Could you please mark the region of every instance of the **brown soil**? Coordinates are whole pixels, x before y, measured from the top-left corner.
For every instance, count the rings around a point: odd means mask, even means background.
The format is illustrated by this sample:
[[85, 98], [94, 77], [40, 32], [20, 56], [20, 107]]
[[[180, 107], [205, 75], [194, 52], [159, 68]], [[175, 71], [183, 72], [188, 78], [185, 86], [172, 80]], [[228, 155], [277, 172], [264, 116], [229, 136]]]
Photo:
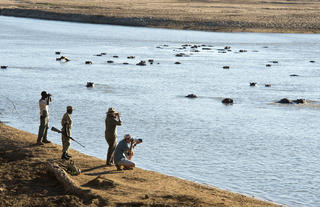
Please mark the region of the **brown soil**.
[[105, 167], [105, 161], [71, 150], [74, 162], [82, 171], [81, 175], [71, 177], [81, 188], [84, 192], [88, 192], [89, 196], [81, 195], [83, 196], [76, 195], [66, 192], [62, 184], [58, 182], [54, 175], [47, 172], [46, 168], [48, 161], [62, 163], [59, 158], [61, 154], [61, 146], [52, 143], [41, 146], [35, 145], [36, 135], [10, 127], [0, 123], [0, 206], [209, 206], [224, 207], [228, 206], [239, 207], [279, 206], [274, 204], [262, 201], [226, 191], [165, 175], [155, 172], [148, 171], [137, 168], [133, 170], [121, 171], [116, 171], [115, 167]]
[[152, 0], [123, 0], [119, 1], [113, 0], [40, 0], [1, 0], [0, 5], [0, 15], [4, 15], [59, 20], [84, 22], [136, 26], [159, 27], [166, 28], [232, 32], [278, 32], [301, 33], [320, 33], [320, 1], [312, 0], [207, 0], [168, 0], [164, 1]]

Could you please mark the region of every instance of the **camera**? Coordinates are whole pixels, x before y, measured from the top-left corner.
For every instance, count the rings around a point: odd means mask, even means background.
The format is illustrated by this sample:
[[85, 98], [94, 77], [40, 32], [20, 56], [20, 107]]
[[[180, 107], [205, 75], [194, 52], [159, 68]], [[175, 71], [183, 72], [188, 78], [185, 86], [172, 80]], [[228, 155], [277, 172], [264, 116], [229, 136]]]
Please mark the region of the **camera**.
[[143, 140], [141, 139], [132, 139], [135, 144], [139, 144], [143, 142]]

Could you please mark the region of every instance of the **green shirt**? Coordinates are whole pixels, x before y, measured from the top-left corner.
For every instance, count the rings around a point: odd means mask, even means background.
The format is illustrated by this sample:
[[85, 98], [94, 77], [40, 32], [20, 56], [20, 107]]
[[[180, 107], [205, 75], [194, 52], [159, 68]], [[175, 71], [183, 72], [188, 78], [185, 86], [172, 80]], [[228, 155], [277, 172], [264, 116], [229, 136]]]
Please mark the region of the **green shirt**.
[[67, 113], [65, 113], [62, 119], [61, 123], [62, 127], [62, 131], [67, 133], [67, 136], [71, 136], [72, 121], [72, 117], [71, 114]]
[[117, 125], [121, 125], [122, 124], [121, 120], [117, 120], [115, 117], [111, 116], [107, 116], [107, 117], [105, 121], [106, 126], [105, 135], [106, 139], [115, 139], [117, 135]]

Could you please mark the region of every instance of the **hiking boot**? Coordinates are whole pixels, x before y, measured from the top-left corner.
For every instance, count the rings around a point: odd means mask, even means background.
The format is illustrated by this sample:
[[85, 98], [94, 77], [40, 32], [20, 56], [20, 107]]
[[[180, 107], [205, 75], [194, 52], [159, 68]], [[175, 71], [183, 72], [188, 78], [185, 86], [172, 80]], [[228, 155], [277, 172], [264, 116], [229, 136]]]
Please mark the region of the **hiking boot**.
[[36, 143], [38, 144], [36, 145], [44, 145], [44, 143], [40, 141]]
[[52, 142], [48, 140], [44, 140], [41, 142], [46, 143], [50, 143]]
[[117, 171], [121, 171], [121, 169], [122, 171], [121, 166], [116, 164], [115, 167], [116, 165]]
[[69, 158], [73, 158], [72, 157], [70, 154], [66, 153], [65, 156]]
[[63, 153], [61, 157], [61, 159], [65, 160], [69, 160], [70, 158], [71, 157], [67, 157], [66, 154], [67, 153]]
[[114, 164], [112, 163], [106, 163], [106, 166], [114, 166]]
[[124, 167], [123, 170], [133, 170], [133, 168], [131, 167]]

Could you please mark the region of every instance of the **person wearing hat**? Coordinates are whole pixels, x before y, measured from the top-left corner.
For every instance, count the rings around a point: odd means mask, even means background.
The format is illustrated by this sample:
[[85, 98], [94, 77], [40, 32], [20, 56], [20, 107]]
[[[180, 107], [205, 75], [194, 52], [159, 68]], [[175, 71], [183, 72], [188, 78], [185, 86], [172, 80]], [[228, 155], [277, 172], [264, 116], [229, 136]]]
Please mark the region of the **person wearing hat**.
[[40, 124], [38, 133], [37, 144], [40, 145], [44, 145], [44, 143], [50, 143], [50, 142], [47, 138], [48, 125], [49, 119], [49, 105], [51, 102], [51, 94], [47, 93], [46, 91], [42, 91], [41, 94], [41, 99], [39, 100], [40, 116]]
[[61, 123], [62, 127], [62, 143], [63, 147], [62, 151], [62, 155], [61, 159], [69, 160], [72, 156], [68, 154], [68, 151], [70, 144], [71, 131], [72, 125], [72, 117], [73, 107], [71, 106], [67, 106], [67, 111], [63, 116]]
[[107, 112], [107, 116], [105, 120], [106, 129], [105, 132], [105, 138], [109, 146], [107, 154], [106, 165], [108, 166], [112, 166], [114, 163], [114, 154], [117, 142], [117, 126], [121, 125], [122, 123], [120, 119], [120, 115], [118, 111], [117, 113], [114, 108], [109, 108]]
[[[122, 169], [120, 168], [123, 166], [125, 170], [132, 169], [134, 166], [135, 168], [135, 163], [129, 160], [130, 158], [128, 160], [128, 155], [129, 157], [131, 153], [132, 155], [133, 145], [134, 139], [128, 134], [127, 134], [123, 137], [125, 138], [121, 140], [116, 147], [114, 158], [114, 161], [118, 171]], [[128, 145], [131, 144], [130, 146]]]

